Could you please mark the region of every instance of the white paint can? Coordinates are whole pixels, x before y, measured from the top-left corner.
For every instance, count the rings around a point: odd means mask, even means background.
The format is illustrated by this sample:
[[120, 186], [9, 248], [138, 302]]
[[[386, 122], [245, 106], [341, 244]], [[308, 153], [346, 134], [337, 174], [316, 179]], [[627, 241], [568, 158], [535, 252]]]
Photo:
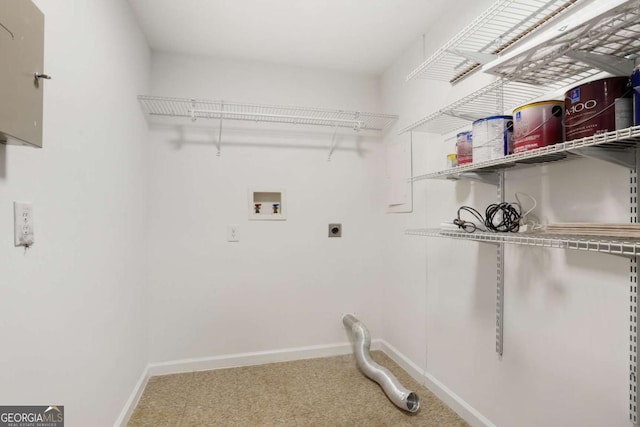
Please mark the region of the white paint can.
[[474, 121], [472, 129], [473, 135], [473, 163], [501, 158], [508, 154], [512, 154], [514, 149], [513, 126], [513, 116], [493, 116], [481, 119]]

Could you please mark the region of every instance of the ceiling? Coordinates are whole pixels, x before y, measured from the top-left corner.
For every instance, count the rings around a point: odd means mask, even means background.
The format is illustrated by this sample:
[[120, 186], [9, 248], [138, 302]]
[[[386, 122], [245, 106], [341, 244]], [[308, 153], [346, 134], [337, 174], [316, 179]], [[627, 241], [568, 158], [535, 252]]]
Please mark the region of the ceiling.
[[326, 68], [375, 74], [380, 74], [413, 42], [419, 39], [425, 31], [448, 8], [446, 0], [179, 0], [129, 0], [152, 49], [158, 51], [235, 58], [318, 68]]

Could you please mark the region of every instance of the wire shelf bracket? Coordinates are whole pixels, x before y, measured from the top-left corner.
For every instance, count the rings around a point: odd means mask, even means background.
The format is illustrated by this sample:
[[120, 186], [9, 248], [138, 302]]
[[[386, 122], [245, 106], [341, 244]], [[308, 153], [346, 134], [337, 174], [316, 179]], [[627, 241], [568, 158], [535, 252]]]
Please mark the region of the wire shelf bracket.
[[627, 168], [635, 168], [635, 157], [626, 152], [618, 150], [612, 150], [602, 149], [596, 146], [592, 146], [590, 147], [585, 147], [572, 150], [572, 152], [582, 157], [597, 159], [618, 165]]
[[635, 61], [631, 59], [618, 57], [613, 55], [599, 54], [590, 52], [578, 51], [567, 51], [565, 54], [568, 58], [576, 60], [592, 66], [595, 69], [607, 72], [613, 75], [631, 75], [634, 69]]
[[338, 126], [337, 125], [334, 127], [334, 131], [332, 137], [331, 143], [329, 148], [328, 159], [326, 160], [330, 161], [336, 145], [337, 133]]
[[500, 182], [499, 179], [499, 173], [495, 172], [466, 172], [461, 174], [456, 178], [451, 179], [462, 179], [466, 180], [479, 182], [487, 184], [494, 185], [498, 186]]
[[[221, 152], [222, 137], [223, 121], [223, 114], [221, 113], [220, 115], [219, 124], [219, 131], [217, 145], [217, 156], [220, 156]], [[221, 111], [222, 113], [224, 111], [224, 104], [225, 103], [221, 102]]]

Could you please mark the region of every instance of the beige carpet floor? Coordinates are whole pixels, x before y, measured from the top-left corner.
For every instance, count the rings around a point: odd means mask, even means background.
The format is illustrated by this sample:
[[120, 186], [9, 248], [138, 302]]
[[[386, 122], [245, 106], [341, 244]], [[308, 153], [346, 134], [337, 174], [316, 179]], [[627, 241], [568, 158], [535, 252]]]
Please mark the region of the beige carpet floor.
[[371, 352], [375, 361], [391, 370], [406, 388], [416, 392], [421, 400], [421, 410], [413, 415], [399, 409], [391, 403], [378, 385], [364, 376], [357, 368], [352, 355], [237, 368], [151, 377], [129, 423], [128, 427], [247, 426], [429, 426], [437, 427], [466, 426], [468, 425], [428, 390], [419, 384], [382, 352]]

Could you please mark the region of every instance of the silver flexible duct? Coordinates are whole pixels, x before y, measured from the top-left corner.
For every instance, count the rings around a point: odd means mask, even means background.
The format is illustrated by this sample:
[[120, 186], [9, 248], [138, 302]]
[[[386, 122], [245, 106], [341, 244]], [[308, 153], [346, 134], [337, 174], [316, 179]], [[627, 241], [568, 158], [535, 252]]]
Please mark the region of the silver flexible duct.
[[378, 383], [382, 388], [387, 396], [395, 405], [404, 410], [414, 413], [418, 411], [420, 406], [420, 400], [417, 394], [404, 388], [393, 374], [387, 369], [374, 362], [370, 355], [370, 346], [371, 340], [369, 332], [363, 323], [359, 321], [356, 317], [350, 314], [343, 315], [343, 323], [347, 329], [352, 333], [355, 343], [355, 349], [354, 349], [357, 365], [362, 372], [368, 377]]

